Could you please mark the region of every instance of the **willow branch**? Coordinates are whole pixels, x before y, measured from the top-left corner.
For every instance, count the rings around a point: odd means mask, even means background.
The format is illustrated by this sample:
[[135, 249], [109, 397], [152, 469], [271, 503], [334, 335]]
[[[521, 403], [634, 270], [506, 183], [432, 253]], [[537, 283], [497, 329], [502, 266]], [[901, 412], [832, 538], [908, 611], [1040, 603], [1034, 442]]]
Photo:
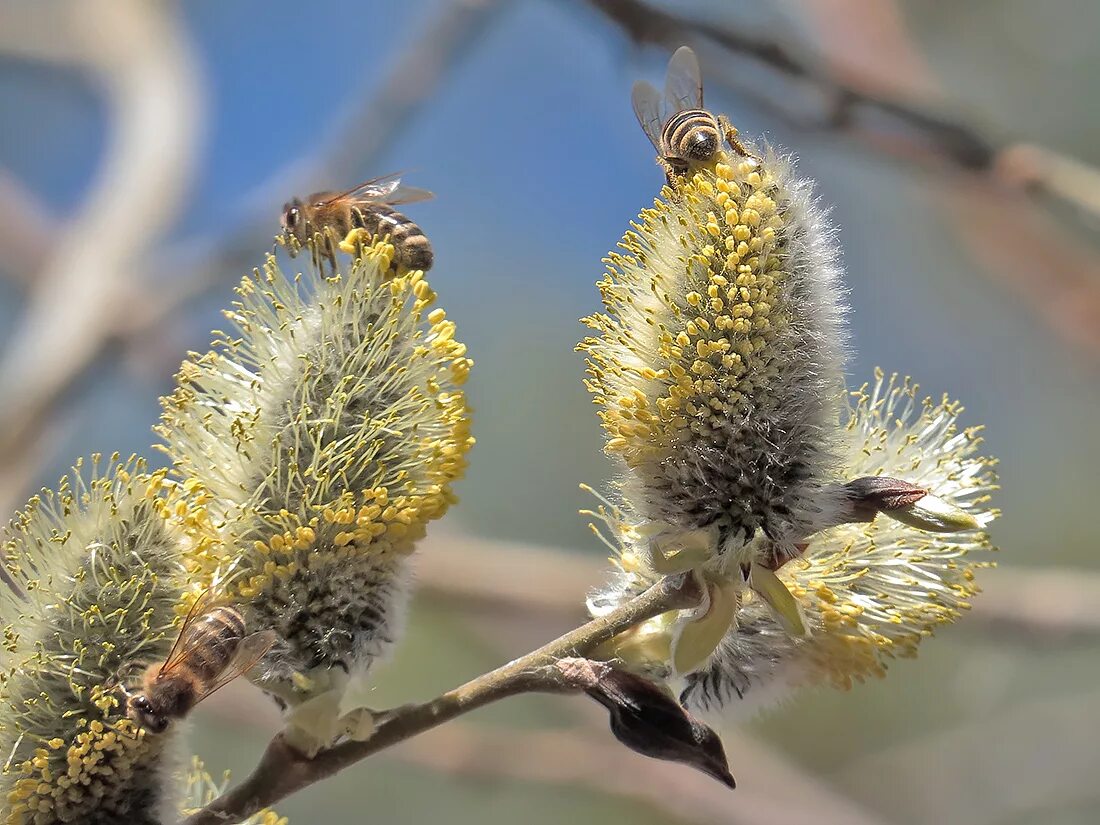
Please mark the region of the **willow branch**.
[[643, 621], [670, 610], [697, 606], [702, 595], [692, 577], [681, 575], [665, 579], [603, 617], [596, 618], [532, 652], [422, 704], [407, 705], [379, 714], [377, 726], [368, 740], [348, 742], [322, 751], [311, 759], [289, 745], [280, 733], [271, 741], [253, 775], [184, 821], [186, 825], [214, 825], [238, 822], [301, 789], [334, 774], [367, 757], [488, 704], [524, 692], [561, 692], [575, 689], [553, 665], [566, 657], [585, 656], [601, 643]]

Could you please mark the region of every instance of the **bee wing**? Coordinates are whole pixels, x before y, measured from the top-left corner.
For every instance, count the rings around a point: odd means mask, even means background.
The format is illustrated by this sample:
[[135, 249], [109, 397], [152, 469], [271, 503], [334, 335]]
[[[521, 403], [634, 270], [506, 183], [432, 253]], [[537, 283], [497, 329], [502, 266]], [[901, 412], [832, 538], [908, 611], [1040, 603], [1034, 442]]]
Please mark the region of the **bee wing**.
[[671, 57], [668, 66], [665, 87], [665, 102], [670, 116], [676, 112], [703, 107], [703, 90], [700, 67], [696, 55], [690, 47], [682, 46]]
[[654, 86], [646, 81], [640, 80], [634, 83], [631, 96], [633, 109], [640, 125], [655, 148], [660, 152], [661, 146], [661, 134], [665, 120], [661, 98], [660, 94]]
[[320, 203], [324, 204], [341, 199], [346, 199], [359, 202], [376, 202], [392, 204], [398, 204], [426, 200], [435, 196], [427, 190], [401, 185], [401, 173], [393, 173], [366, 181], [346, 191], [330, 197]]
[[385, 203], [394, 205], [428, 200], [434, 198], [434, 193], [428, 190], [414, 187], [399, 185], [387, 196], [383, 199]]
[[257, 664], [274, 644], [278, 637], [274, 630], [268, 629], [250, 634], [241, 640], [233, 657], [222, 672], [196, 697], [196, 703], [204, 699], [220, 688], [249, 671]]
[[195, 622], [215, 605], [216, 599], [212, 590], [208, 589], [200, 594], [185, 618], [178, 635], [164, 663], [160, 669], [160, 673], [165, 673], [180, 663], [199, 639], [195, 632]]

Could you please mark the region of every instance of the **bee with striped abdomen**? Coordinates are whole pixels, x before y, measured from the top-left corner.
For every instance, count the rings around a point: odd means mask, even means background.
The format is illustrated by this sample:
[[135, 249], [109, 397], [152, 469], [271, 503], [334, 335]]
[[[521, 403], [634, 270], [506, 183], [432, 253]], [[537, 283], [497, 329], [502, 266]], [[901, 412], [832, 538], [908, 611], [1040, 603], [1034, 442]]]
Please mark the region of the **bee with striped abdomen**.
[[[434, 258], [430, 242], [418, 225], [392, 206], [430, 199], [434, 195], [426, 190], [402, 185], [399, 175], [392, 174], [367, 181], [345, 192], [319, 192], [311, 194], [304, 200], [296, 198], [284, 205], [282, 217], [283, 236], [285, 240], [295, 239], [299, 247], [310, 245], [315, 264], [327, 259], [334, 268], [336, 247], [354, 229], [360, 228], [375, 236], [388, 236], [395, 249], [394, 264], [409, 269], [429, 270]], [[298, 251], [291, 243], [288, 247], [292, 255]]]
[[265, 630], [246, 635], [244, 619], [235, 607], [212, 604], [208, 593], [204, 593], [191, 609], [165, 662], [152, 664], [144, 673], [140, 690], [126, 693], [127, 716], [150, 733], [160, 733], [166, 730], [170, 723], [187, 715], [196, 704], [224, 685], [253, 668], [274, 644], [276, 637], [274, 630]]
[[670, 184], [675, 176], [685, 174], [693, 163], [704, 163], [715, 159], [724, 138], [733, 150], [743, 156], [751, 155], [737, 139], [737, 132], [724, 117], [715, 115], [703, 108], [703, 89], [699, 64], [693, 50], [686, 46], [678, 48], [669, 61], [663, 98], [654, 86], [645, 81], [636, 81], [632, 91], [632, 104], [640, 125], [658, 152], [658, 163], [664, 168]]

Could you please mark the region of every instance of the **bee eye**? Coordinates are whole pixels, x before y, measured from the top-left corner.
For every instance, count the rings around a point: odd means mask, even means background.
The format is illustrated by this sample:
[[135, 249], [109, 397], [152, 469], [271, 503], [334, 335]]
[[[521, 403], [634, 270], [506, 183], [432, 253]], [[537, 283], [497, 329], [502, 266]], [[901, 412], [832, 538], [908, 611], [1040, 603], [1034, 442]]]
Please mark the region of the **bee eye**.
[[296, 228], [299, 220], [299, 209], [296, 207], [292, 207], [285, 212], [285, 224], [287, 228], [292, 230]]

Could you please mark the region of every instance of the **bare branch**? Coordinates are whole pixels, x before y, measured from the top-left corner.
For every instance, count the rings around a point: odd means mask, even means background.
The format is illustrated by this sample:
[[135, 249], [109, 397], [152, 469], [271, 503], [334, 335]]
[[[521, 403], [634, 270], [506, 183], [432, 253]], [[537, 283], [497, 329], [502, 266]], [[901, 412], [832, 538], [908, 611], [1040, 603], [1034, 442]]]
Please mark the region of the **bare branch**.
[[696, 606], [702, 596], [694, 579], [688, 575], [667, 578], [605, 616], [593, 620], [534, 651], [423, 704], [407, 705], [382, 714], [372, 735], [365, 741], [345, 743], [320, 752], [312, 760], [288, 745], [280, 734], [270, 743], [258, 767], [249, 778], [185, 821], [185, 825], [209, 825], [237, 822], [304, 787], [332, 775], [362, 759], [487, 704], [524, 692], [552, 692], [575, 689], [553, 665], [565, 657], [582, 656], [618, 633], [665, 611]]
[[32, 285], [35, 274], [45, 259], [52, 234], [56, 231], [56, 220], [34, 194], [21, 185], [12, 175], [0, 170], [0, 246], [5, 260], [4, 275], [22, 286]]
[[[670, 50], [685, 43], [696, 46], [704, 56], [715, 58], [731, 54], [750, 59], [788, 79], [808, 84], [820, 92], [828, 103], [827, 111], [817, 125], [823, 128], [851, 128], [862, 109], [888, 116], [911, 129], [923, 140], [930, 141], [936, 153], [967, 169], [982, 170], [991, 168], [998, 150], [992, 141], [974, 128], [930, 107], [880, 94], [853, 82], [841, 82], [829, 76], [818, 63], [799, 54], [777, 40], [708, 21], [703, 22], [666, 11], [642, 0], [589, 0], [589, 4], [601, 12], [622, 29], [635, 43], [661, 46]], [[739, 89], [736, 73], [718, 72], [713, 80]], [[787, 117], [804, 126], [804, 115], [787, 112]]]

